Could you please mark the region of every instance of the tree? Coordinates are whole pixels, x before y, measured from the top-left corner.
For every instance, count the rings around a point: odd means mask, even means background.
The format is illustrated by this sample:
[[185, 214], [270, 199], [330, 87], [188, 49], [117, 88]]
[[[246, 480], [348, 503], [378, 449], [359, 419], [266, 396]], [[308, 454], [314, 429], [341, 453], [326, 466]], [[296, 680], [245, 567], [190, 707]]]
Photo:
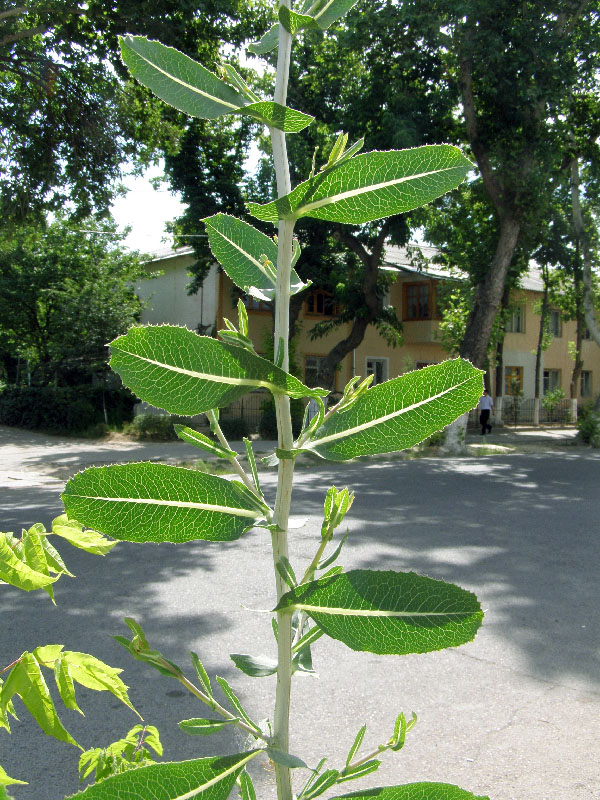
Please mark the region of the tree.
[[[41, 220], [46, 211], [66, 208], [82, 217], [94, 212], [105, 214], [113, 198], [126, 160], [140, 166], [161, 154], [169, 153], [175, 159], [189, 123], [180, 113], [157, 102], [149, 93], [130, 80], [122, 63], [117, 38], [119, 34], [134, 33], [161, 39], [202, 60], [216, 58], [221, 39], [216, 32], [226, 32], [235, 43], [252, 34], [252, 26], [245, 25], [248, 4], [233, 0], [221, 3], [161, 0], [150, 5], [127, 0], [75, 0], [67, 4], [62, 0], [50, 0], [43, 4], [9, 0], [0, 15], [0, 123], [4, 131], [0, 147], [0, 213], [5, 224], [11, 220], [21, 222], [32, 215]], [[260, 13], [253, 24], [261, 25]]]
[[97, 232], [89, 233], [72, 229], [62, 218], [45, 228], [25, 227], [0, 239], [0, 326], [5, 352], [29, 361], [33, 382], [42, 385], [61, 382], [90, 381], [92, 373], [106, 370], [107, 350], [106, 343], [127, 329], [139, 319], [141, 304], [134, 291], [133, 281], [145, 272], [138, 254], [124, 254], [118, 246], [111, 243], [110, 235], [115, 233], [116, 226], [110, 222], [99, 226], [86, 219], [85, 226]]
[[520, 3], [473, 0], [459, 5], [443, 0], [428, 0], [420, 3], [409, 1], [399, 6], [399, 25], [412, 27], [414, 46], [423, 59], [433, 52], [443, 59], [446, 69], [441, 79], [448, 93], [457, 100], [453, 110], [458, 124], [454, 131], [468, 146], [475, 160], [496, 230], [493, 248], [488, 254], [486, 268], [477, 281], [476, 299], [461, 348], [461, 354], [480, 366], [485, 363], [490, 334], [517, 247], [535, 229], [543, 215], [551, 189], [550, 179], [560, 166], [561, 153], [552, 130], [552, 117], [557, 115], [573, 88], [596, 70], [598, 5], [592, 2], [540, 2], [536, 0]]
[[[312, 113], [318, 121], [297, 137], [290, 137], [288, 148], [293, 182], [298, 183], [326, 161], [341, 129], [348, 135], [348, 145], [364, 137], [365, 147], [377, 149], [408, 148], [442, 140], [452, 141], [450, 132], [454, 125], [450, 93], [435, 91], [443, 72], [443, 62], [438, 53], [406, 60], [405, 50], [415, 51], [411, 30], [397, 27], [398, 6], [391, 0], [376, 2], [359, 2], [348, 18], [348, 23], [335, 26], [324, 35], [306, 31], [293, 54], [290, 105]], [[360, 226], [303, 219], [296, 229], [302, 252], [296, 268], [301, 277], [330, 292], [340, 310], [339, 316], [311, 328], [311, 335], [316, 338], [348, 324], [350, 331], [338, 340], [320, 364], [320, 379], [326, 385], [333, 386], [335, 370], [343, 358], [360, 344], [369, 325], [374, 325], [389, 345], [401, 344], [402, 326], [393, 308], [384, 308], [383, 299], [389, 280], [380, 270], [387, 242], [403, 245], [409, 241], [411, 229], [420, 223], [421, 211]], [[267, 160], [255, 180], [249, 182], [249, 193], [261, 199], [269, 195], [273, 187], [273, 173], [266, 169]], [[291, 313], [293, 322], [305, 298], [297, 294], [292, 300]], [[264, 153], [271, 154], [267, 137], [262, 140]]]

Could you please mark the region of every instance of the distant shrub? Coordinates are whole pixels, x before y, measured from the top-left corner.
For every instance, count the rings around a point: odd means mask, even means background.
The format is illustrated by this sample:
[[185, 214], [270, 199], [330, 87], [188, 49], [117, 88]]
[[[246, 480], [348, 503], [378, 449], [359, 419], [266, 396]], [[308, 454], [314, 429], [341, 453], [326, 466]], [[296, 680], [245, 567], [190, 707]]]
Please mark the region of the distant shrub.
[[179, 420], [168, 414], [160, 414], [144, 413], [136, 415], [132, 421], [125, 428], [126, 433], [142, 440], [169, 441], [175, 440], [178, 438], [172, 423]]
[[[261, 406], [261, 417], [259, 423], [259, 433], [262, 439], [277, 439], [278, 434], [276, 420], [275, 404], [273, 400], [265, 400]], [[291, 399], [290, 403], [292, 422], [292, 427], [294, 436], [298, 436], [302, 427], [302, 423], [304, 415], [304, 404], [302, 400], [298, 399]]]
[[56, 433], [80, 433], [97, 425], [106, 423], [104, 412], [105, 408], [109, 425], [119, 425], [132, 418], [135, 399], [127, 389], [103, 389], [99, 386], [83, 385], [66, 387], [28, 387], [6, 386], [0, 390], [0, 424], [31, 429], [36, 429]]
[[580, 409], [577, 422], [578, 434], [578, 439], [582, 442], [596, 448], [600, 448], [600, 414], [594, 411], [592, 406], [585, 406]]
[[230, 440], [240, 440], [243, 438], [248, 436], [250, 432], [248, 422], [242, 418], [225, 418], [220, 418], [219, 423], [221, 428], [226, 437]]

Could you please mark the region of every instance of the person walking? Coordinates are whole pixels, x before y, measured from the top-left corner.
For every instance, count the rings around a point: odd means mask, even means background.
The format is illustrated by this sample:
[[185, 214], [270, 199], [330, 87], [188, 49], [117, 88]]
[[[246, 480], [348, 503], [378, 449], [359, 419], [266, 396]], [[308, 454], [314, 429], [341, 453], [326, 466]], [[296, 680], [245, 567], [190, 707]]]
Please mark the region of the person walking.
[[480, 416], [479, 420], [482, 428], [481, 435], [485, 436], [487, 432], [491, 432], [492, 428], [491, 424], [489, 422], [490, 415], [494, 407], [493, 399], [485, 388], [479, 402], [478, 407], [480, 411]]

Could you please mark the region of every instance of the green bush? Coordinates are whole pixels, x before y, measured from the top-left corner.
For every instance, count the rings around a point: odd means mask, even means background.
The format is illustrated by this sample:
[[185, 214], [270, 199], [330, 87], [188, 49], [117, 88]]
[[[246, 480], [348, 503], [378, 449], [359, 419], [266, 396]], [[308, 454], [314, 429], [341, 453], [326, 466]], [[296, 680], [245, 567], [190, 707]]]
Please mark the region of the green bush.
[[172, 424], [178, 420], [169, 414], [164, 414], [143, 413], [135, 416], [132, 422], [126, 426], [125, 432], [143, 440], [170, 441], [178, 439]]
[[585, 406], [580, 409], [577, 422], [578, 434], [578, 439], [582, 442], [596, 448], [600, 448], [600, 415], [594, 411], [592, 406]]
[[246, 420], [242, 418], [225, 418], [220, 419], [220, 426], [226, 437], [231, 440], [240, 440], [249, 435], [249, 426]]
[[[273, 400], [265, 400], [261, 406], [261, 417], [259, 423], [259, 433], [261, 438], [269, 440], [277, 439], [278, 435], [277, 430], [275, 404]], [[290, 399], [293, 435], [297, 437], [301, 431], [304, 414], [304, 402], [300, 399]]]
[[119, 425], [132, 418], [135, 399], [127, 389], [104, 389], [100, 386], [84, 385], [68, 387], [29, 387], [7, 386], [0, 390], [0, 424], [31, 429], [43, 430], [54, 433], [79, 433], [105, 422], [104, 411], [105, 407], [109, 425]]

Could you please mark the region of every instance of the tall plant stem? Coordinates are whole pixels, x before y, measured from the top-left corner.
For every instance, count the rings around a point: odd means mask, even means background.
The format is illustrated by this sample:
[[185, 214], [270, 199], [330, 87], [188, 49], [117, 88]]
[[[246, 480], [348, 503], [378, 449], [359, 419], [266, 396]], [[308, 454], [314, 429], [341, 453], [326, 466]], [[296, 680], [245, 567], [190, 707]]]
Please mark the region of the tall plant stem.
[[[290, 281], [292, 250], [293, 222], [281, 221], [278, 227], [278, 249], [274, 336], [274, 352], [281, 367], [287, 371], [289, 367], [289, 354], [288, 349]], [[292, 644], [291, 615], [278, 613], [278, 666], [273, 735], [274, 746], [286, 753], [289, 749], [289, 718], [292, 666], [291, 648]], [[287, 531], [291, 500], [294, 463], [292, 459], [279, 461], [277, 490], [274, 513], [274, 521], [278, 529], [272, 533], [272, 545], [274, 564], [288, 555]], [[286, 101], [291, 49], [291, 36], [280, 23], [277, 71], [274, 98], [275, 102], [285, 105]], [[277, 192], [280, 197], [290, 192], [291, 188], [285, 136], [284, 132], [270, 129], [277, 184]], [[293, 442], [289, 396], [277, 395], [275, 399], [279, 446], [284, 449], [291, 449]], [[278, 800], [292, 800], [290, 768], [275, 763]], [[276, 569], [275, 576], [278, 600], [287, 590], [287, 586]], [[280, 0], [280, 6], [291, 7], [291, 0]]]

